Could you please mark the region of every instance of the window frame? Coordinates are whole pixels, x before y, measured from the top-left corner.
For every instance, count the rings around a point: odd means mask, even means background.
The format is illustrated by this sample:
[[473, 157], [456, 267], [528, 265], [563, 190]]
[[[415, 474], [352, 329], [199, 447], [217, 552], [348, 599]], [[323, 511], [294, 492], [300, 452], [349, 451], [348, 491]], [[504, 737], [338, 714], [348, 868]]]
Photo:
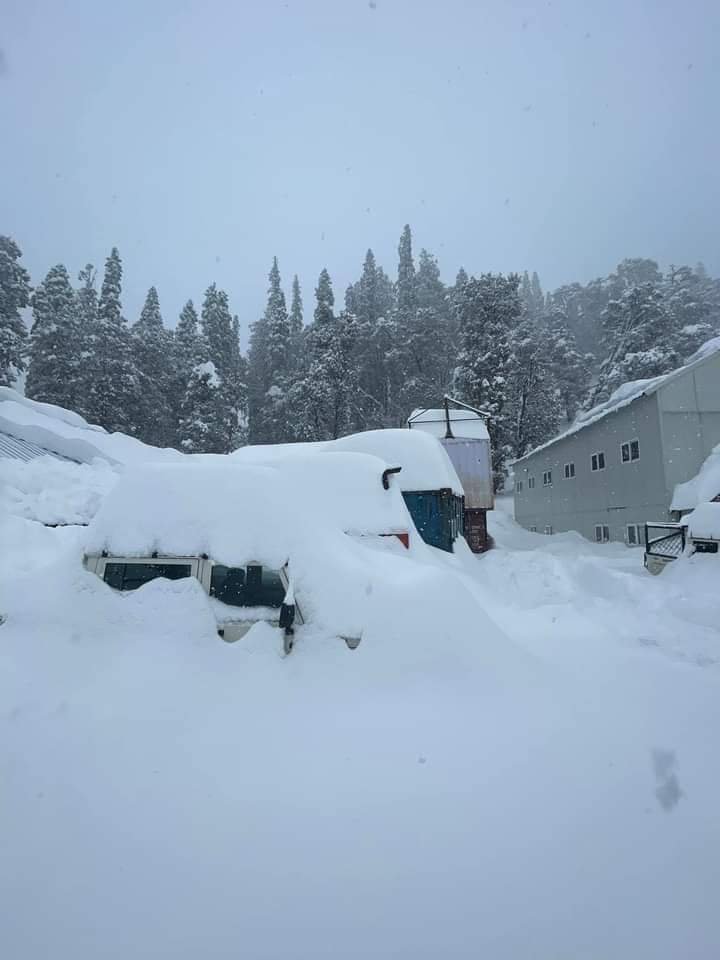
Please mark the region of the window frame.
[[518, 493], [522, 492], [523, 486], [523, 481], [518, 479], [515, 483], [515, 492]]
[[[604, 450], [600, 451], [597, 451], [591, 454], [591, 472], [600, 472], [606, 469], [606, 459]], [[600, 466], [600, 458], [602, 458], [602, 466]], [[597, 465], [592, 465], [594, 460]]]
[[575, 461], [570, 461], [564, 464], [564, 479], [576, 479]]
[[[595, 543], [606, 543], [610, 542], [610, 538], [609, 525], [605, 524], [594, 524], [595, 538]], [[600, 531], [600, 538], [598, 538], [598, 531]]]
[[535, 487], [535, 479], [534, 475], [530, 475], [532, 476], [528, 476], [527, 481], [528, 489], [534, 489]]
[[545, 525], [543, 533], [545, 534], [543, 535], [553, 535], [553, 526], [551, 525]]
[[[200, 579], [200, 560], [196, 557], [166, 556], [139, 556], [110, 555], [97, 558], [94, 571], [107, 586], [121, 593], [133, 592], [133, 590], [124, 590], [111, 586], [105, 579], [107, 564], [139, 565], [178, 566], [190, 566], [190, 572], [188, 576]], [[146, 581], [142, 586], [153, 581]], [[161, 579], [160, 576], [152, 579]]]
[[552, 469], [548, 469], [550, 470], [543, 471], [543, 487], [548, 487], [553, 485], [552, 474]]
[[[639, 438], [636, 438], [620, 443], [621, 457], [621, 464], [635, 463], [640, 460]], [[637, 455], [633, 457], [633, 447], [635, 446]], [[625, 450], [627, 450], [627, 460], [625, 457]]]

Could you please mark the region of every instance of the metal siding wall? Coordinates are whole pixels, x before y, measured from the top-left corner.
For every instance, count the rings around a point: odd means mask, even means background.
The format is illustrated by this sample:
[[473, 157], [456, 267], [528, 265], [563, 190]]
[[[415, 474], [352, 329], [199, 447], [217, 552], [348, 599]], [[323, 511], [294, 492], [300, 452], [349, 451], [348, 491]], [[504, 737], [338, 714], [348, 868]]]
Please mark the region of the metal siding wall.
[[[657, 398], [653, 395], [641, 398], [549, 447], [515, 467], [515, 480], [523, 480], [523, 491], [515, 494], [516, 520], [526, 528], [535, 525], [541, 534], [546, 525], [551, 525], [554, 532], [576, 531], [593, 540], [596, 524], [608, 525], [611, 540], [625, 541], [627, 525], [666, 517], [668, 504], [664, 477]], [[637, 438], [640, 444], [640, 461], [621, 463], [621, 444]], [[605, 453], [606, 470], [595, 472], [591, 471], [591, 455], [599, 450]], [[576, 474], [573, 479], [564, 479], [564, 465], [574, 461]], [[552, 469], [553, 483], [548, 489], [542, 485], [543, 473]], [[536, 487], [531, 491], [527, 486], [527, 477], [535, 476]]]

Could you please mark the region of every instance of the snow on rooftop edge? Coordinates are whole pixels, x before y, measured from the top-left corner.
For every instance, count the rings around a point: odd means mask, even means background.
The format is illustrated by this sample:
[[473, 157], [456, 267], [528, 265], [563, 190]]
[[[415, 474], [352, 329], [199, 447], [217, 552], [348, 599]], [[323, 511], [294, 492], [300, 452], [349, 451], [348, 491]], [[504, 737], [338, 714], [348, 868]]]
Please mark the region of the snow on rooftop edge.
[[89, 424], [78, 414], [55, 405], [36, 402], [27, 398], [10, 388], [0, 387], [0, 429], [23, 440], [34, 443], [70, 459], [87, 463], [99, 458], [114, 464], [123, 464], [153, 460], [176, 460], [185, 457], [180, 452], [167, 448], [157, 448], [120, 432], [110, 434], [101, 427]]
[[675, 486], [670, 507], [671, 511], [684, 511], [692, 509], [705, 501], [712, 501], [715, 497], [720, 496], [720, 444], [718, 444], [703, 463], [698, 473], [691, 479]]
[[[453, 409], [449, 411], [453, 436], [458, 439], [466, 439], [489, 440], [489, 435], [486, 423], [479, 414], [463, 409]], [[413, 411], [407, 421], [410, 428], [426, 432], [439, 439], [444, 439], [447, 425], [446, 414], [444, 408], [418, 408]]]
[[624, 408], [640, 397], [656, 391], [661, 385], [714, 354], [720, 352], [720, 335], [707, 341], [681, 366], [667, 373], [654, 378], [629, 381], [616, 389], [608, 399], [590, 410], [580, 414], [572, 425], [566, 430], [513, 461], [512, 464], [520, 463], [560, 441], [599, 421], [611, 413]]

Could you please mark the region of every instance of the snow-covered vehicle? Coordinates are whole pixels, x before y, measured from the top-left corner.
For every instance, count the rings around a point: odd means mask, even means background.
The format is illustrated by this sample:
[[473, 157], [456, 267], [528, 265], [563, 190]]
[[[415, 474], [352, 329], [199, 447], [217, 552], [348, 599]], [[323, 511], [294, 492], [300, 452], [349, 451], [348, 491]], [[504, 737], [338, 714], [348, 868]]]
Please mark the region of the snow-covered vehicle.
[[238, 639], [260, 620], [280, 628], [286, 653], [291, 649], [295, 625], [303, 625], [303, 616], [337, 624], [337, 632], [352, 647], [359, 639], [358, 623], [366, 588], [361, 574], [386, 560], [409, 556], [412, 524], [392, 471], [375, 456], [341, 452], [282, 460], [275, 466], [197, 460], [182, 464], [148, 464], [129, 470], [114, 487], [88, 528], [84, 566], [116, 591], [132, 591], [158, 578], [173, 580], [194, 577], [208, 596], [220, 635], [230, 642]]
[[700, 504], [680, 522], [666, 523], [646, 524], [644, 564], [647, 570], [654, 574], [660, 573], [668, 564], [682, 556], [690, 556], [694, 554], [716, 554], [720, 560], [720, 502], [706, 502]]

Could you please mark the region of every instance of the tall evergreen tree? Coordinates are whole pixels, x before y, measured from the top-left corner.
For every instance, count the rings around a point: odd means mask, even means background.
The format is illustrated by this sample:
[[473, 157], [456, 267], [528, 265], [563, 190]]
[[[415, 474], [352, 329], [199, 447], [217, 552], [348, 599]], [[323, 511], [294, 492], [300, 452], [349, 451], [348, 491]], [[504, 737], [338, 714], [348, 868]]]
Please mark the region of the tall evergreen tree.
[[63, 265], [53, 266], [32, 296], [33, 320], [30, 341], [30, 361], [25, 388], [26, 395], [30, 398], [76, 410], [78, 399], [82, 392], [82, 386], [81, 323], [78, 300], [70, 282], [68, 272]]
[[20, 314], [20, 310], [28, 306], [31, 290], [28, 273], [19, 262], [22, 255], [21, 250], [12, 238], [0, 235], [0, 386], [12, 386], [16, 376], [25, 369], [24, 354], [27, 337], [27, 331]]
[[156, 287], [150, 287], [140, 317], [132, 327], [131, 348], [135, 367], [138, 373], [140, 386], [139, 403], [135, 418], [134, 433], [145, 442], [158, 446], [170, 446], [175, 440], [175, 430], [173, 411], [173, 400], [172, 337], [164, 325]]
[[191, 370], [186, 390], [181, 404], [178, 428], [179, 446], [185, 453], [228, 453], [227, 445], [226, 426], [222, 416], [221, 382], [214, 365], [209, 359], [199, 359], [209, 355], [209, 346], [203, 336], [196, 343], [198, 361]]
[[89, 341], [89, 354], [86, 372], [86, 389], [85, 405], [89, 418], [109, 430], [127, 431], [132, 429], [132, 411], [138, 408], [140, 388], [136, 371], [132, 362], [129, 332], [121, 310], [122, 263], [117, 248], [113, 248], [106, 261], [97, 312], [97, 321]]
[[293, 279], [292, 288], [291, 306], [289, 318], [291, 343], [297, 344], [303, 329], [304, 324], [303, 315], [303, 305], [301, 291], [298, 277], [296, 274]]
[[[275, 257], [268, 278], [269, 283], [267, 304], [262, 318], [254, 324], [251, 332], [248, 369], [249, 434], [251, 443], [264, 443], [281, 442], [287, 439], [288, 429], [286, 422], [289, 379], [293, 362], [290, 318], [287, 311], [277, 260]], [[302, 309], [300, 301], [295, 298], [294, 307], [296, 311], [295, 323], [297, 324], [297, 311]], [[296, 334], [299, 338], [302, 322], [300, 314], [300, 325], [295, 327]], [[296, 292], [299, 298], [299, 284]]]
[[512, 378], [516, 362], [513, 332], [517, 326], [522, 310], [519, 292], [519, 276], [512, 274], [506, 277], [502, 275], [483, 274], [478, 278], [471, 278], [462, 287], [455, 299], [460, 327], [461, 344], [455, 386], [458, 396], [473, 406], [490, 414], [489, 424], [493, 453], [493, 466], [497, 486], [501, 485], [504, 476], [503, 465], [508, 456], [513, 456]]

